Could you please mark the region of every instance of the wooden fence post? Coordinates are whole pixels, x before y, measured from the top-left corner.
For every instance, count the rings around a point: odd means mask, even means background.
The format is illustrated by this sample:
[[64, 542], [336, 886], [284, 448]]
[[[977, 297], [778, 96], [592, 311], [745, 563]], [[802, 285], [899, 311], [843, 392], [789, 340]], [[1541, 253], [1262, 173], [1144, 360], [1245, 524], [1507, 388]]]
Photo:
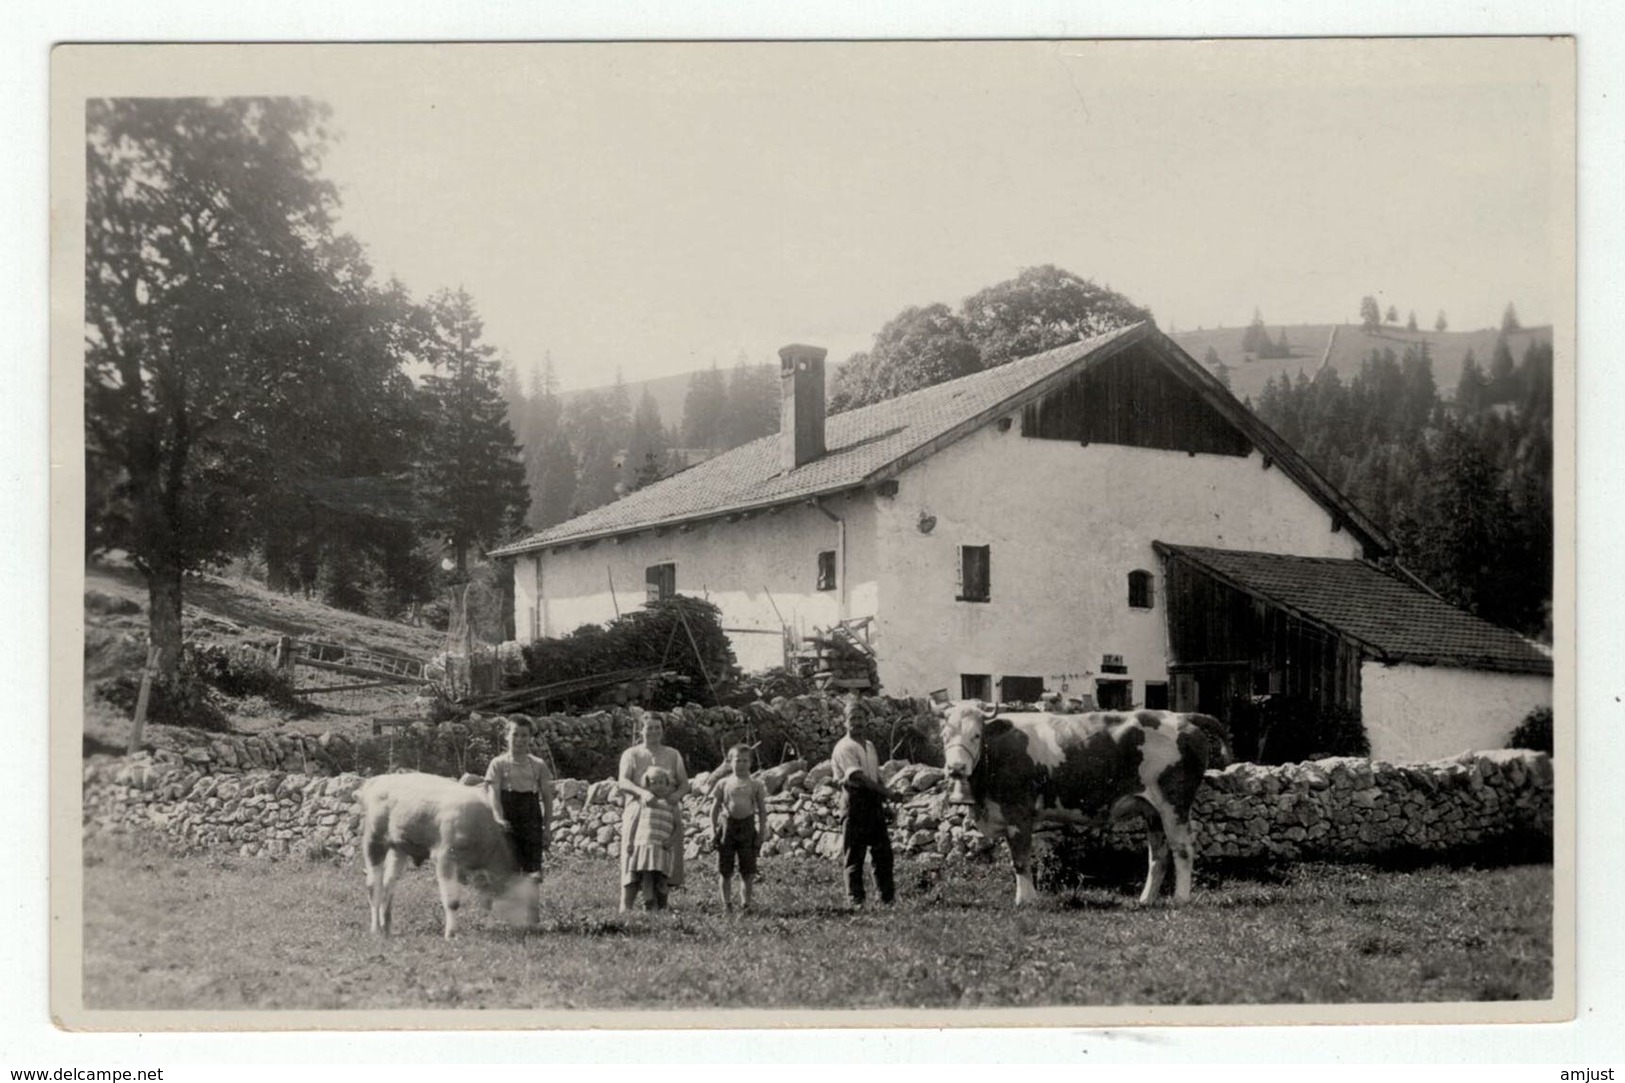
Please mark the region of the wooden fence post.
[[294, 639], [290, 636], [284, 635], [279, 637], [274, 660], [274, 667], [291, 681], [295, 664]]
[[133, 754], [142, 748], [145, 721], [149, 703], [151, 684], [155, 672], [158, 655], [158, 646], [150, 643], [147, 659], [143, 669], [127, 752]]

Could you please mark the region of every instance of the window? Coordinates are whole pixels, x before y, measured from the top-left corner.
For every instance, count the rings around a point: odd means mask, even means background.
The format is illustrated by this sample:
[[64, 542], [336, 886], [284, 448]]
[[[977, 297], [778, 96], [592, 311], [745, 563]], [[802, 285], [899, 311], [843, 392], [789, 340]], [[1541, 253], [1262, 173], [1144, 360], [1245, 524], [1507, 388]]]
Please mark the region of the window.
[[1169, 686], [1167, 682], [1158, 682], [1146, 681], [1145, 686], [1145, 695], [1144, 704], [1147, 709], [1158, 710], [1165, 710], [1169, 708]]
[[979, 602], [990, 601], [990, 546], [960, 546], [959, 575], [957, 600]]
[[1132, 682], [1127, 680], [1096, 680], [1096, 698], [1099, 710], [1128, 710], [1131, 706], [1131, 696]]
[[1044, 681], [1042, 677], [1005, 675], [1000, 679], [1000, 702], [1007, 703], [1037, 704], [1041, 699], [1044, 691]]
[[817, 591], [828, 591], [836, 589], [836, 552], [832, 550], [818, 552], [817, 561]]
[[1135, 570], [1128, 574], [1128, 601], [1131, 608], [1148, 609], [1153, 608], [1153, 580], [1150, 572], [1143, 570]]
[[979, 699], [987, 701], [992, 699], [992, 684], [991, 675], [985, 674], [961, 674], [961, 699]]
[[651, 603], [668, 599], [676, 593], [675, 582], [675, 563], [664, 563], [650, 566], [646, 570], [646, 601]]

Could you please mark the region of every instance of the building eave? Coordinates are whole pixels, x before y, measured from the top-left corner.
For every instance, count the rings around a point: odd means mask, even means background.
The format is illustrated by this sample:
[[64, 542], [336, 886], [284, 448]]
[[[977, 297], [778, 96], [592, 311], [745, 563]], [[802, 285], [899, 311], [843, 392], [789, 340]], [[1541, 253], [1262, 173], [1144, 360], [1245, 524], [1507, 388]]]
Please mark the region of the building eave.
[[767, 511], [806, 504], [832, 496], [860, 491], [869, 486], [843, 483], [816, 490], [764, 500], [742, 502], [678, 516], [541, 540], [528, 540], [493, 549], [489, 554], [492, 558], [507, 559], [551, 549], [560, 549], [613, 538], [668, 531], [732, 517], [751, 516]]

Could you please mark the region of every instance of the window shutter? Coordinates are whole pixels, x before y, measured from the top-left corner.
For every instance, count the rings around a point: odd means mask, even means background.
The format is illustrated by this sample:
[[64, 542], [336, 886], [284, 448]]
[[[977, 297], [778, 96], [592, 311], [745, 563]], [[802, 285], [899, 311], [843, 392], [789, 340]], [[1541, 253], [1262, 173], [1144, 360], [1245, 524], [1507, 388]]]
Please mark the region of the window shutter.
[[958, 549], [958, 560], [956, 564], [956, 596], [963, 599], [966, 595], [965, 584], [965, 568], [967, 557], [967, 548], [961, 545]]

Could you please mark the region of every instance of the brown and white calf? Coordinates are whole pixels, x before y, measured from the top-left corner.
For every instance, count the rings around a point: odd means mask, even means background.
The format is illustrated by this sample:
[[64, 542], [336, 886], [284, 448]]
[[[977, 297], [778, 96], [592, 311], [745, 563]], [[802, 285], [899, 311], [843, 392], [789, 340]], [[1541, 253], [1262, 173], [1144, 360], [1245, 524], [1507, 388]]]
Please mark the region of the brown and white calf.
[[449, 939], [455, 935], [462, 885], [470, 884], [517, 912], [526, 926], [539, 924], [539, 883], [521, 870], [508, 833], [496, 821], [482, 789], [430, 774], [404, 773], [369, 778], [357, 791], [362, 820], [362, 849], [370, 906], [370, 931], [387, 936], [390, 932], [393, 891], [406, 862], [432, 861], [445, 914], [444, 936]]
[[1150, 868], [1139, 902], [1148, 904], [1161, 892], [1171, 855], [1175, 871], [1175, 901], [1189, 899], [1194, 856], [1188, 815], [1206, 769], [1229, 762], [1229, 733], [1221, 721], [1206, 715], [1144, 710], [1071, 714], [1029, 713], [1002, 714], [978, 700], [964, 700], [939, 707], [946, 772], [953, 781], [952, 800], [969, 804], [978, 829], [990, 839], [1007, 839], [1016, 878], [1016, 904], [1037, 898], [1031, 875], [1032, 834], [1036, 821], [1047, 820], [1070, 824], [1096, 823], [1136, 811], [1147, 817]]

